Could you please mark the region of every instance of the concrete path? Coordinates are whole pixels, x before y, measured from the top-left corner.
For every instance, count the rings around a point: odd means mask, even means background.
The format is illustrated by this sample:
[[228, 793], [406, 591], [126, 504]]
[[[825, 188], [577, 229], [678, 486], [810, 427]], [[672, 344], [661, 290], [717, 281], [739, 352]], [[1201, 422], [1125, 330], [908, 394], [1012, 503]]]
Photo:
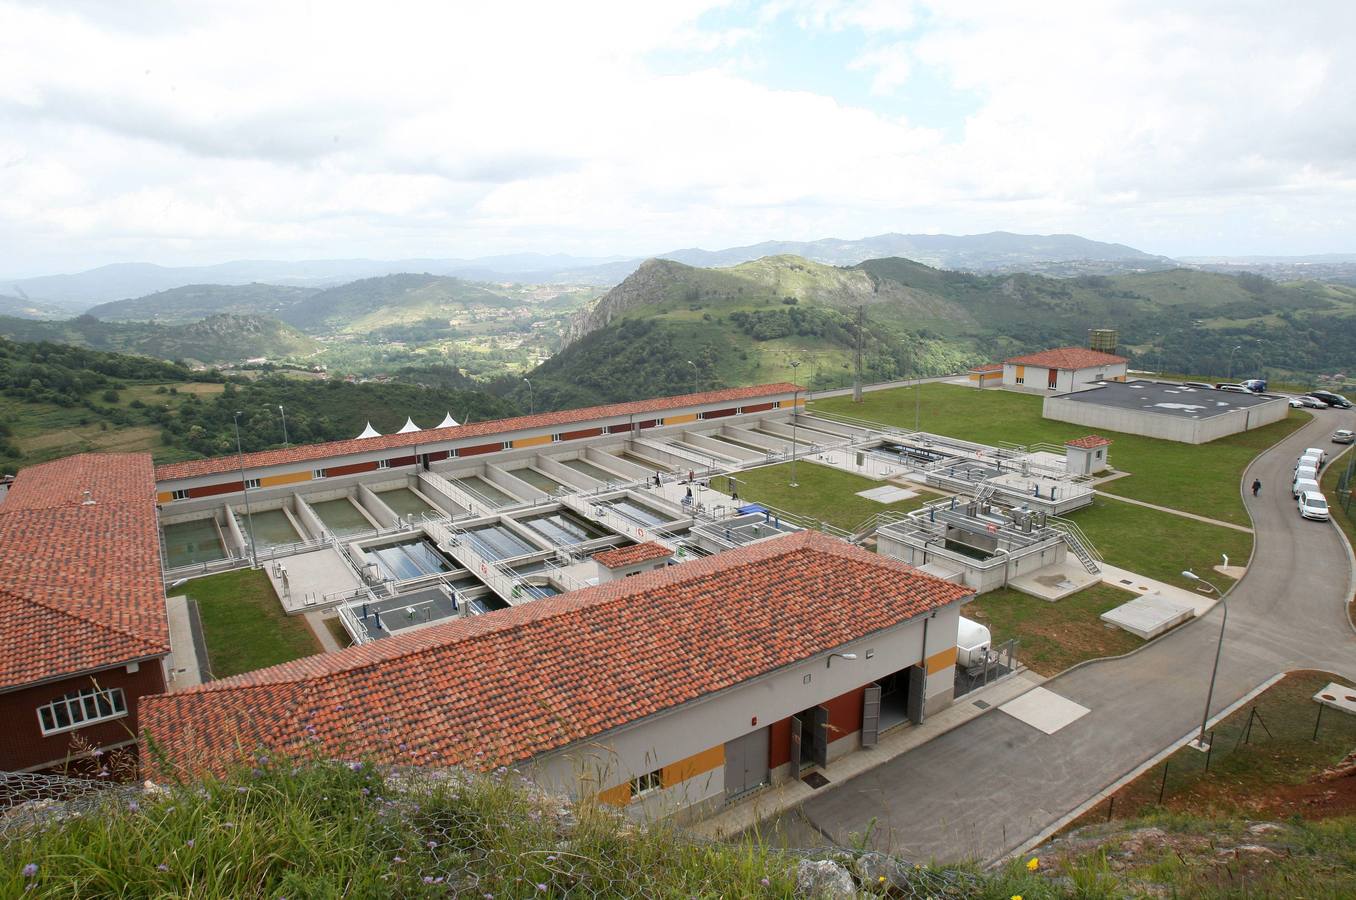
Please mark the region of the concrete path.
[[319, 611], [312, 610], [303, 614], [304, 618], [321, 647], [323, 652], [336, 652], [342, 649], [325, 623], [325, 615]]
[[[1273, 490], [1246, 501], [1257, 533], [1254, 554], [1245, 577], [1217, 608], [1124, 658], [1088, 663], [1046, 682], [1043, 687], [1092, 711], [1054, 734], [1046, 734], [1010, 716], [991, 711], [826, 793], [821, 793], [762, 829], [765, 837], [787, 846], [822, 847], [826, 835], [841, 843], [870, 831], [868, 843], [915, 860], [997, 859], [1049, 834], [1079, 807], [1199, 727], [1222, 615], [1231, 611], [1211, 714], [1216, 715], [1280, 672], [1300, 668], [1320, 669], [1356, 678], [1356, 637], [1345, 608], [1353, 593], [1351, 555], [1336, 525], [1300, 520], [1287, 492]], [[1307, 446], [1326, 445], [1334, 427], [1352, 427], [1356, 414], [1319, 410], [1313, 421], [1252, 462], [1242, 480], [1285, 485], [1297, 454]]]
[[1173, 508], [1159, 505], [1109, 492], [1094, 490], [1096, 495], [1168, 513], [1206, 523], [1223, 527], [1250, 534], [1254, 534], [1254, 529], [1225, 521], [1207, 517]]
[[201, 667], [198, 651], [200, 636], [196, 635], [186, 595], [175, 595], [167, 598], [167, 615], [170, 632], [171, 654], [170, 691], [179, 691], [202, 683]]

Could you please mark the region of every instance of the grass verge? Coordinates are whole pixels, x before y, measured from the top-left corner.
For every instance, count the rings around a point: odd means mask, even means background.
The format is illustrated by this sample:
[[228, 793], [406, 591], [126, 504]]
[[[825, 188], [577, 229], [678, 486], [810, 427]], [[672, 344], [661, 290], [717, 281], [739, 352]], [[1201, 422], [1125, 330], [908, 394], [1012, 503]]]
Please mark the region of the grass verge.
[[[1198, 445], [1106, 431], [1105, 435], [1114, 441], [1110, 449], [1110, 463], [1130, 475], [1104, 484], [1104, 491], [1245, 526], [1250, 525], [1238, 490], [1242, 472], [1254, 456], [1308, 421], [1311, 414], [1291, 409], [1288, 418], [1268, 426]], [[981, 390], [949, 384], [933, 383], [921, 385], [921, 428], [929, 432], [990, 444], [1005, 441], [1026, 444], [1045, 442], [1056, 444], [1089, 434], [1088, 427], [1044, 419], [1041, 415], [1043, 397], [998, 390]], [[850, 397], [837, 397], [814, 401], [812, 408], [912, 429], [915, 419], [913, 387], [865, 393], [861, 403], [853, 403]]]
[[1098, 583], [1054, 603], [1010, 589], [1002, 589], [981, 595], [965, 607], [962, 614], [989, 626], [995, 646], [1015, 637], [1021, 642], [1017, 655], [1020, 661], [1039, 674], [1049, 677], [1085, 660], [1127, 653], [1144, 644], [1143, 640], [1119, 628], [1109, 627], [1098, 618], [1101, 614], [1134, 598], [1134, 594]]
[[[786, 463], [748, 470], [737, 476], [741, 499], [762, 503], [825, 522], [849, 531], [877, 513], [889, 511], [901, 512], [916, 509], [941, 496], [925, 489], [910, 487], [920, 492], [918, 497], [888, 504], [884, 504], [856, 495], [861, 491], [887, 486], [887, 482], [878, 481], [823, 465], [799, 461], [795, 470], [799, 487], [790, 488], [790, 464]], [[729, 493], [728, 477], [716, 476], [710, 482], [714, 489]]]
[[1282, 818], [1294, 816], [1311, 819], [1356, 815], [1356, 774], [1324, 780], [1322, 775], [1356, 748], [1356, 717], [1326, 708], [1320, 720], [1312, 696], [1331, 681], [1345, 681], [1328, 673], [1293, 672], [1216, 726], [1208, 771], [1206, 754], [1186, 746], [1116, 792], [1114, 805], [1107, 800], [1089, 812], [1073, 826], [1106, 820], [1109, 814], [1122, 818], [1153, 814], [1187, 814], [1217, 817]]
[[338, 617], [331, 617], [323, 619], [325, 626], [341, 649], [350, 646], [353, 642], [351, 637]]
[[321, 648], [304, 620], [286, 616], [267, 576], [261, 571], [246, 569], [198, 578], [188, 583], [182, 591], [197, 601], [208, 657], [208, 668], [214, 678], [220, 678], [277, 664], [321, 652]]

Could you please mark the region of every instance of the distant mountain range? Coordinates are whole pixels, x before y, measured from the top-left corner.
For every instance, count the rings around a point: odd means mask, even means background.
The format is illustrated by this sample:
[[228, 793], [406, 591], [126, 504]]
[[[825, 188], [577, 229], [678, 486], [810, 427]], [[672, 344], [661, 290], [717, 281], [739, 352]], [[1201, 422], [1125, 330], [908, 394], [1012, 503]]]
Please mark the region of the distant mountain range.
[[[465, 259], [333, 260], [284, 261], [248, 260], [196, 267], [164, 267], [146, 263], [113, 264], [74, 274], [51, 275], [0, 282], [0, 292], [34, 308], [59, 307], [67, 316], [84, 312], [99, 304], [145, 296], [189, 286], [267, 284], [318, 289], [398, 273], [427, 273], [473, 281], [535, 283], [568, 283], [610, 286], [622, 281], [639, 267], [644, 258], [596, 257], [526, 253]], [[691, 248], [662, 253], [658, 257], [700, 267], [730, 266], [771, 255], [795, 255], [831, 265], [853, 265], [866, 259], [899, 256], [937, 267], [978, 272], [1034, 271], [1050, 275], [1106, 274], [1172, 268], [1174, 261], [1119, 244], [1094, 241], [1073, 235], [1025, 235], [997, 232], [964, 236], [887, 234], [853, 240], [831, 238], [808, 242], [777, 241], [715, 251]]]

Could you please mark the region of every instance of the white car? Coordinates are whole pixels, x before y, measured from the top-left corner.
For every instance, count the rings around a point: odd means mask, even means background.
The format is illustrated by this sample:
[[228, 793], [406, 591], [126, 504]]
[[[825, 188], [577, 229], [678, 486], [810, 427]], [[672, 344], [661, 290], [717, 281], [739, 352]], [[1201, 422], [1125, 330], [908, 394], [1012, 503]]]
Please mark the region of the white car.
[[1356, 443], [1356, 431], [1348, 429], [1339, 429], [1333, 432], [1331, 439], [1333, 443], [1342, 444], [1351, 444]]
[[1320, 467], [1326, 459], [1326, 451], [1321, 448], [1315, 448], [1311, 447], [1304, 450], [1301, 456], [1310, 456], [1318, 458]]
[[1288, 399], [1288, 405], [1292, 408], [1304, 408], [1305, 404], [1297, 397], [1292, 397]]
[[1296, 463], [1293, 471], [1297, 471], [1302, 468], [1311, 468], [1316, 471], [1321, 468], [1321, 461], [1315, 456], [1307, 455], [1299, 458]]
[[1303, 518], [1322, 521], [1327, 521], [1329, 517], [1329, 512], [1326, 500], [1322, 494], [1316, 491], [1307, 490], [1298, 497], [1298, 511]]
[[1307, 492], [1318, 493], [1320, 492], [1319, 486], [1316, 480], [1312, 478], [1297, 478], [1292, 484], [1292, 496], [1298, 498], [1303, 494]]
[[1301, 405], [1306, 408], [1319, 409], [1327, 408], [1327, 404], [1321, 400], [1311, 396], [1305, 395], [1297, 398]]

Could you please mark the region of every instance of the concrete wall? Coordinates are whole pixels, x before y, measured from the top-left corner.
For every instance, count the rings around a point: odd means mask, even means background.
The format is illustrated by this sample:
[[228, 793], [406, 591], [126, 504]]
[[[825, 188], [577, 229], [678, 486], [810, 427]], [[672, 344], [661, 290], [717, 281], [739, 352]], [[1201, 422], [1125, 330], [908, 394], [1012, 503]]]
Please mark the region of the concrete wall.
[[1114, 431], [1194, 444], [1205, 443], [1218, 438], [1259, 427], [1285, 418], [1288, 413], [1288, 402], [1283, 398], [1276, 398], [1267, 403], [1247, 408], [1237, 409], [1206, 419], [1195, 419], [1075, 401], [1061, 396], [1048, 396], [1043, 403], [1043, 417], [1083, 425], [1099, 431]]
[[1030, 551], [1010, 557], [1005, 566], [1001, 560], [990, 565], [981, 566], [974, 560], [961, 554], [934, 547], [925, 550], [909, 545], [884, 529], [877, 533], [877, 553], [920, 567], [932, 563], [939, 563], [962, 574], [964, 584], [980, 594], [1004, 587], [1014, 578], [1031, 573], [1045, 566], [1062, 562], [1068, 551], [1063, 541], [1043, 549]]
[[[856, 689], [903, 668], [955, 652], [960, 603], [937, 610], [934, 618], [928, 619], [926, 653], [923, 645], [924, 621], [921, 617], [838, 649], [859, 654], [856, 661], [834, 659], [830, 667], [827, 653], [614, 731], [543, 756], [527, 767], [531, 775], [546, 788], [579, 796], [601, 794], [627, 783], [631, 778], [680, 761], [712, 753], [723, 744]], [[695, 804], [722, 801], [725, 788], [723, 768], [716, 766], [629, 804], [628, 813], [657, 818]], [[934, 711], [949, 702], [954, 675], [948, 668], [927, 680], [926, 696]]]

